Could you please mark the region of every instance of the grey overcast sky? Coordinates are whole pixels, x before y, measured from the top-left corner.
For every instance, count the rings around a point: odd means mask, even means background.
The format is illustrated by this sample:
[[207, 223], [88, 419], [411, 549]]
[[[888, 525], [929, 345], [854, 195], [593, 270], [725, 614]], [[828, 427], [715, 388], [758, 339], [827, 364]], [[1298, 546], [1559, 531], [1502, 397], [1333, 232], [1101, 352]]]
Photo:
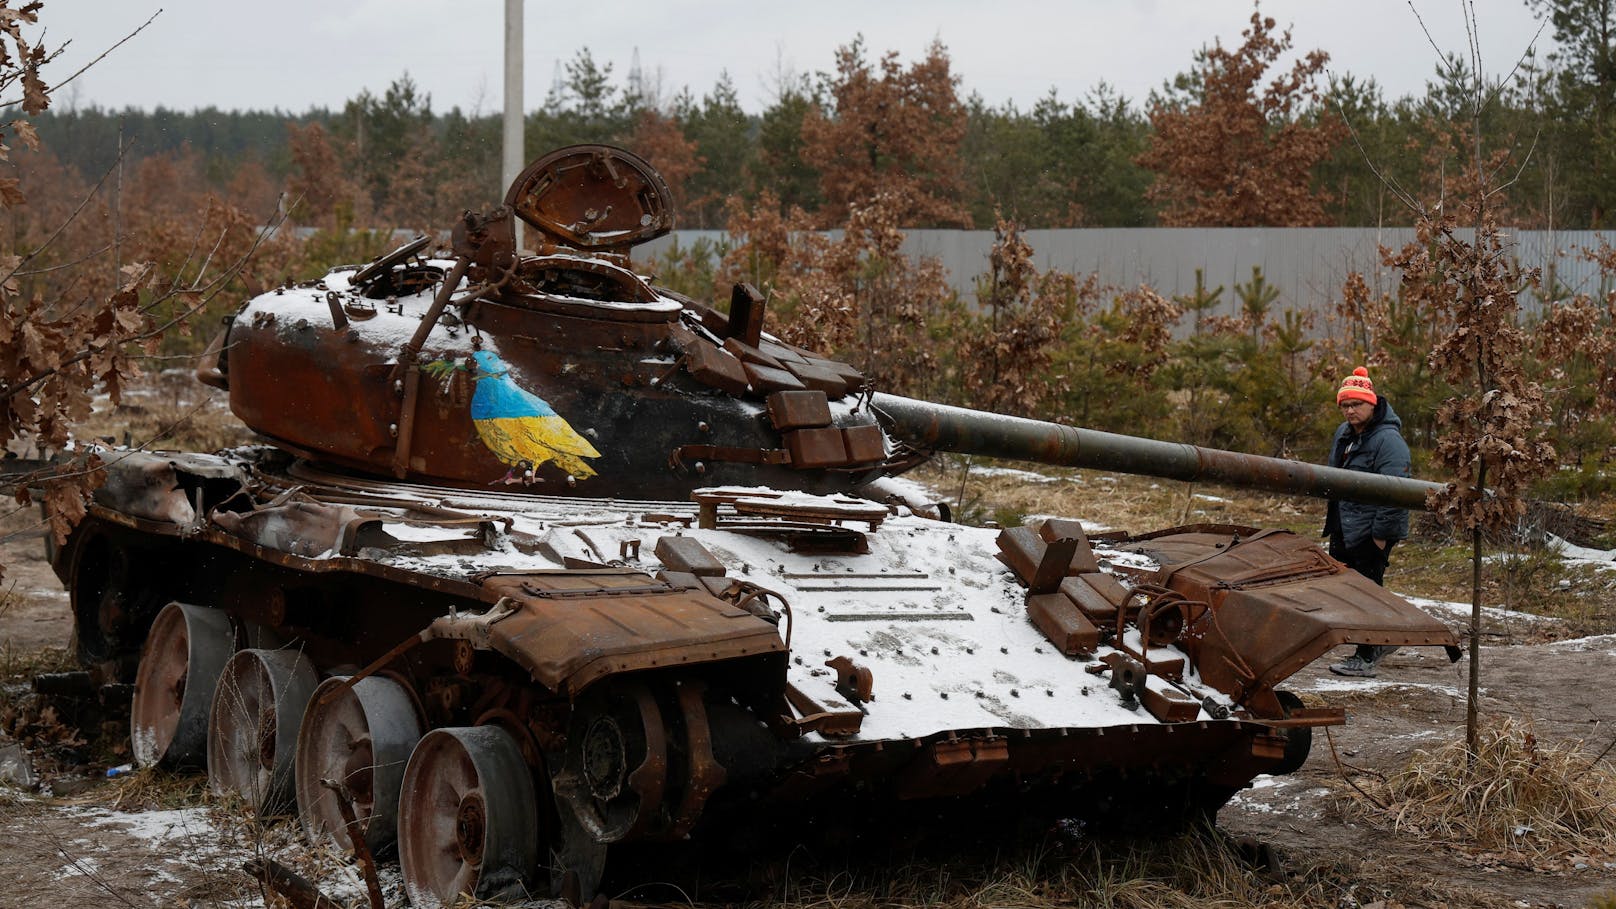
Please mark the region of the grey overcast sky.
[[[834, 50], [862, 32], [871, 51], [897, 50], [904, 60], [914, 60], [935, 37], [947, 47], [965, 93], [976, 92], [994, 106], [1011, 100], [1025, 110], [1052, 88], [1071, 101], [1105, 80], [1137, 104], [1166, 78], [1189, 67], [1195, 50], [1217, 39], [1236, 45], [1253, 8], [1249, 0], [923, 0], [815, 0], [811, 2], [634, 0], [528, 3], [525, 16], [525, 107], [539, 107], [561, 62], [586, 46], [621, 79], [637, 50], [641, 67], [669, 96], [686, 85], [700, 98], [727, 69], [747, 110], [766, 108], [779, 72], [811, 73], [832, 68]], [[49, 44], [72, 43], [52, 69], [57, 82], [160, 11], [149, 27], [82, 76], [57, 99], [64, 106], [275, 109], [299, 112], [313, 106], [339, 107], [363, 88], [379, 93], [406, 70], [431, 97], [433, 109], [493, 112], [502, 109], [502, 0], [48, 0], [41, 15]], [[1376, 77], [1390, 97], [1419, 92], [1435, 70], [1436, 50], [1462, 52], [1466, 45], [1461, 0], [1457, 0], [1266, 0], [1261, 10], [1293, 28], [1296, 49], [1329, 51], [1332, 72]], [[1524, 0], [1471, 0], [1478, 17], [1484, 70], [1507, 73], [1539, 27]], [[1547, 28], [1537, 42], [1541, 53], [1552, 49]]]

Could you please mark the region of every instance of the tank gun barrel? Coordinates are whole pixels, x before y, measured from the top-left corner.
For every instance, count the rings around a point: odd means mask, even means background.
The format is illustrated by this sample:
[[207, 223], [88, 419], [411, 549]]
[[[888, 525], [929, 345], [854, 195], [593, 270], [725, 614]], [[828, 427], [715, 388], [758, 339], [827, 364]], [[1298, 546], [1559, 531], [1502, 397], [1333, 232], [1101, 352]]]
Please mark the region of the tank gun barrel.
[[871, 402], [887, 431], [910, 446], [1058, 466], [1089, 468], [1188, 481], [1209, 481], [1276, 492], [1424, 510], [1427, 494], [1444, 488], [1443, 484], [1328, 467], [1301, 462], [1143, 438], [943, 405], [877, 392]]

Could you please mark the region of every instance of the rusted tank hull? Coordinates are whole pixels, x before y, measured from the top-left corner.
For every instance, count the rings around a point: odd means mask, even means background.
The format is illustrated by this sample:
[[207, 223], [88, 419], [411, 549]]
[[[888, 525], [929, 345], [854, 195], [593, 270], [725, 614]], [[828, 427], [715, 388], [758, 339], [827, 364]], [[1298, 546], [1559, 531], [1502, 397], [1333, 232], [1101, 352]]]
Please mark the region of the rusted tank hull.
[[[1292, 711], [1274, 698], [1274, 685], [1337, 642], [1358, 641], [1453, 645], [1447, 630], [1398, 599], [1355, 583], [1351, 574], [1295, 535], [1192, 527], [1122, 545], [1156, 566], [1132, 563], [1117, 570], [1141, 599], [1113, 616], [1116, 637], [1065, 653], [1031, 607], [1042, 596], [1060, 596], [1074, 582], [1097, 585], [1090, 561], [1059, 545], [1064, 524], [1028, 566], [1010, 553], [1027, 541], [995, 532], [839, 506], [835, 500], [770, 500], [776, 523], [748, 516], [746, 492], [729, 496], [711, 521], [697, 522], [699, 507], [678, 502], [590, 502], [503, 493], [460, 493], [399, 483], [338, 483], [302, 468], [299, 477], [274, 458], [257, 462], [130, 453], [116, 461], [98, 504], [57, 559], [73, 590], [82, 658], [127, 677], [145, 629], [165, 602], [206, 603], [262, 644], [293, 646], [317, 666], [394, 679], [415, 693], [430, 726], [497, 722], [549, 759], [552, 792], [598, 843], [679, 837], [751, 804], [880, 791], [896, 801], [1000, 793], [1080, 812], [1112, 802], [1105, 789], [1121, 779], [1145, 798], [1200, 809], [1295, 758], [1293, 728], [1342, 722], [1340, 710]], [[644, 743], [639, 771], [628, 776], [632, 809], [597, 805], [598, 798], [567, 774], [584, 731], [578, 717], [597, 709]], [[1173, 591], [1195, 603], [1167, 641], [1136, 632], [1160, 620], [1150, 590]], [[860, 530], [806, 526], [801, 518], [855, 515]], [[1039, 594], [1041, 564], [1059, 558], [1057, 594]], [[1124, 686], [1110, 657], [1136, 659], [1144, 674]]]
[[[82, 598], [75, 601], [82, 641], [97, 640], [102, 650], [86, 654], [110, 674], [132, 672], [131, 654], [163, 602], [204, 602], [229, 616], [255, 643], [294, 648], [319, 666], [358, 666], [377, 660], [418, 690], [436, 724], [499, 717], [519, 722], [533, 742], [563, 752], [571, 704], [592, 685], [670, 673], [665, 683], [706, 688], [711, 760], [726, 771], [711, 804], [674, 811], [698, 781], [664, 753], [656, 769], [658, 797], [639, 806], [647, 821], [630, 839], [676, 839], [778, 803], [800, 817], [856, 793], [858, 800], [1019, 799], [1063, 815], [1113, 819], [1117, 802], [1138, 813], [1131, 822], [1173, 824], [1203, 813], [1284, 760], [1285, 730], [1263, 722], [1233, 719], [1162, 723], [1142, 710], [1132, 723], [1092, 726], [954, 728], [917, 738], [841, 741], [835, 736], [784, 737], [759, 731], [770, 704], [783, 701], [780, 686], [787, 652], [775, 628], [719, 600], [660, 587], [646, 574], [605, 575], [644, 583], [583, 604], [565, 594], [589, 588], [587, 571], [495, 575], [479, 582], [418, 574], [323, 550], [312, 559], [216, 528], [184, 528], [97, 507], [61, 554], [60, 568], [83, 596], [108, 587], [83, 583], [92, 562], [117, 549], [140, 566], [109, 581], [139, 587], [125, 614], [110, 616]], [[356, 535], [311, 519], [296, 535], [306, 549]], [[477, 633], [471, 630], [481, 610], [523, 599], [512, 616]], [[399, 653], [451, 611], [468, 621]], [[675, 712], [656, 715], [670, 743], [689, 719]], [[559, 599], [554, 588], [534, 587], [564, 579]], [[1120, 783], [1131, 788], [1124, 799], [1112, 789]], [[1061, 698], [1098, 696], [1069, 690]], [[261, 539], [263, 527], [243, 532]]]

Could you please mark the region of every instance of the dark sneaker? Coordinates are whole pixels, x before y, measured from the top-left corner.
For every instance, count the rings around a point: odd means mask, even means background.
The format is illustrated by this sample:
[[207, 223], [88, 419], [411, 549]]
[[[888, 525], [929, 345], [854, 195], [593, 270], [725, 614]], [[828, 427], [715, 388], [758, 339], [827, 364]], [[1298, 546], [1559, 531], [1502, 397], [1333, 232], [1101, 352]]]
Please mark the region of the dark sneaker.
[[1374, 678], [1376, 674], [1374, 664], [1355, 654], [1340, 662], [1330, 666], [1329, 670], [1334, 674], [1351, 677]]

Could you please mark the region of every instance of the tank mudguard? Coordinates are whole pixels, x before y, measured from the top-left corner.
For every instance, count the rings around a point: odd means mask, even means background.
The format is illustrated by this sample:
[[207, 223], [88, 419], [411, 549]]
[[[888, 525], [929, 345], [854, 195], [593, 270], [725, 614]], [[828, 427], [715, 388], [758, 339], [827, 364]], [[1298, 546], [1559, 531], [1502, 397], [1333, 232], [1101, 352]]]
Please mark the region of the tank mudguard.
[[513, 611], [487, 627], [487, 645], [524, 667], [535, 680], [552, 689], [574, 694], [602, 678], [627, 672], [715, 663], [787, 651], [776, 626], [737, 606], [704, 592], [673, 587], [634, 570], [603, 568], [493, 575], [483, 580], [483, 587]]
[[1341, 643], [1444, 647], [1453, 658], [1458, 652], [1457, 636], [1438, 620], [1343, 565], [1310, 540], [1289, 531], [1260, 531], [1250, 528], [1178, 528], [1133, 541], [1121, 547], [1147, 553], [1162, 564], [1153, 581], [1210, 608], [1186, 622], [1186, 639], [1203, 680], [1263, 715], [1278, 715], [1273, 687]]

